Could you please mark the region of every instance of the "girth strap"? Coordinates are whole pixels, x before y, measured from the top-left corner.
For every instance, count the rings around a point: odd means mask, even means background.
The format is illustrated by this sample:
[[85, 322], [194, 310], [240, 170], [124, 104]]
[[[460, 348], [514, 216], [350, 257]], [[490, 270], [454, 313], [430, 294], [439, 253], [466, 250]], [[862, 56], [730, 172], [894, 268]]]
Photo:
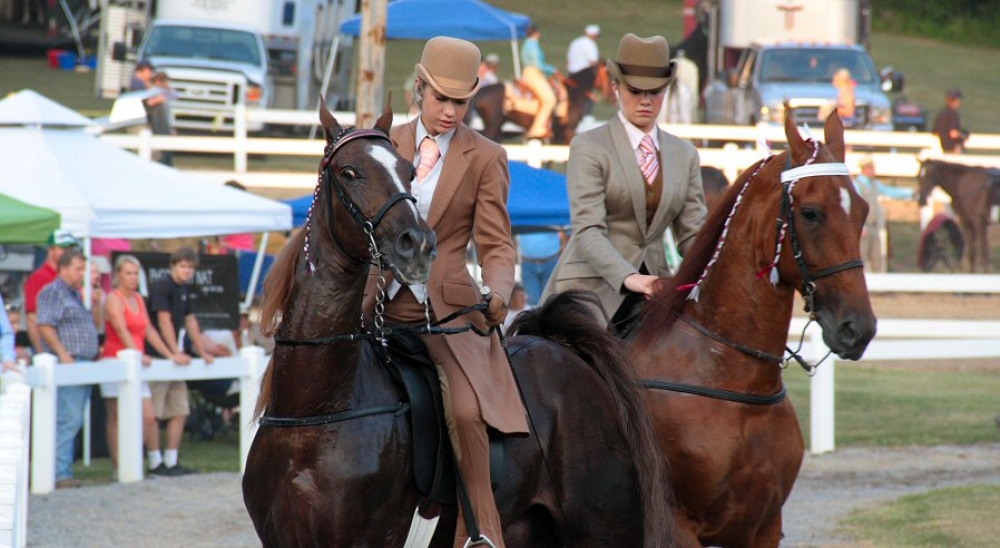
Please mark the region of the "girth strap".
[[323, 415], [299, 418], [270, 417], [262, 416], [259, 420], [259, 425], [264, 426], [289, 427], [307, 427], [335, 423], [373, 415], [392, 413], [397, 415], [408, 412], [410, 407], [408, 403], [401, 402], [391, 405], [377, 406], [368, 408], [351, 410]]

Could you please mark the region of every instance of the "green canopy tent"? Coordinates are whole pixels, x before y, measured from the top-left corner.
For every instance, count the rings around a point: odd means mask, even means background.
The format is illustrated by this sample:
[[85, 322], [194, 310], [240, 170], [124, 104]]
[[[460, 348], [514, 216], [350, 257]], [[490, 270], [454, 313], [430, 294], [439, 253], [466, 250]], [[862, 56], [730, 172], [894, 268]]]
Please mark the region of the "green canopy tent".
[[27, 244], [45, 244], [54, 230], [59, 229], [61, 222], [61, 218], [58, 212], [26, 203], [0, 193], [0, 244], [14, 243]]

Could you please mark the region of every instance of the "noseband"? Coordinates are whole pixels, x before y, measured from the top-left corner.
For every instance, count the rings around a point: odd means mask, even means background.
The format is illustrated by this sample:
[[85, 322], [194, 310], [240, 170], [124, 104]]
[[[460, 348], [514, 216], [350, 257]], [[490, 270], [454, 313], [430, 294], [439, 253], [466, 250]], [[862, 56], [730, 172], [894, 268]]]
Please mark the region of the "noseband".
[[[347, 143], [359, 139], [373, 139], [391, 142], [386, 134], [376, 129], [359, 129], [348, 127], [342, 130], [333, 143], [327, 145], [320, 167], [320, 174], [314, 194], [313, 204], [310, 208], [306, 222], [306, 234], [304, 248], [305, 257], [311, 272], [315, 272], [315, 263], [310, 251], [310, 238], [313, 208], [318, 197], [320, 189], [329, 183], [355, 223], [364, 231], [369, 240], [370, 261], [377, 262], [381, 268], [381, 256], [374, 239], [374, 232], [391, 208], [400, 201], [407, 200], [416, 203], [416, 199], [412, 194], [404, 192], [393, 194], [380, 208], [373, 217], [367, 217], [350, 197], [336, 173], [338, 165], [335, 160], [335, 156]], [[326, 203], [327, 214], [330, 220], [331, 232], [334, 225], [333, 202], [332, 196], [328, 196]], [[360, 262], [369, 262], [364, 259], [356, 258]]]

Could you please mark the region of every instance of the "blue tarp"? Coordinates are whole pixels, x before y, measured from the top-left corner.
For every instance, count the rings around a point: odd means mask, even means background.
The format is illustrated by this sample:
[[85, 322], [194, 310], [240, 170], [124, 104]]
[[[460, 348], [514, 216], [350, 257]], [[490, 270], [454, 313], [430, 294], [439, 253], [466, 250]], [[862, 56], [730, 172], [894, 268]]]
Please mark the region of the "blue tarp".
[[[522, 162], [510, 161], [509, 165], [511, 177], [511, 189], [508, 204], [512, 225], [515, 232], [527, 232], [566, 227], [570, 224], [569, 201], [565, 174], [549, 170], [533, 168]], [[293, 221], [294, 226], [299, 227], [304, 224], [313, 196], [309, 194], [301, 197], [283, 201], [292, 207]]]
[[[505, 40], [523, 38], [531, 21], [530, 17], [519, 13], [507, 12], [478, 0], [396, 0], [387, 5], [387, 39], [425, 40], [442, 35], [474, 41]], [[353, 36], [359, 36], [361, 25], [361, 14], [342, 22], [340, 29], [341, 33]]]

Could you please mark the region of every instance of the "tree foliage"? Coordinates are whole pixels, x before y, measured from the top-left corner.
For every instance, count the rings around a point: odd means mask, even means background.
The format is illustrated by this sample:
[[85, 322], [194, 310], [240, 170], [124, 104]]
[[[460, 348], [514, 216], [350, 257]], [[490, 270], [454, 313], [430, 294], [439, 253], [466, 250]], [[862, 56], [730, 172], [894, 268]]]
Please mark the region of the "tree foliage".
[[877, 0], [873, 2], [874, 24], [877, 30], [896, 32], [983, 46], [1000, 47], [1000, 34], [996, 30], [1000, 24], [1000, 0]]

